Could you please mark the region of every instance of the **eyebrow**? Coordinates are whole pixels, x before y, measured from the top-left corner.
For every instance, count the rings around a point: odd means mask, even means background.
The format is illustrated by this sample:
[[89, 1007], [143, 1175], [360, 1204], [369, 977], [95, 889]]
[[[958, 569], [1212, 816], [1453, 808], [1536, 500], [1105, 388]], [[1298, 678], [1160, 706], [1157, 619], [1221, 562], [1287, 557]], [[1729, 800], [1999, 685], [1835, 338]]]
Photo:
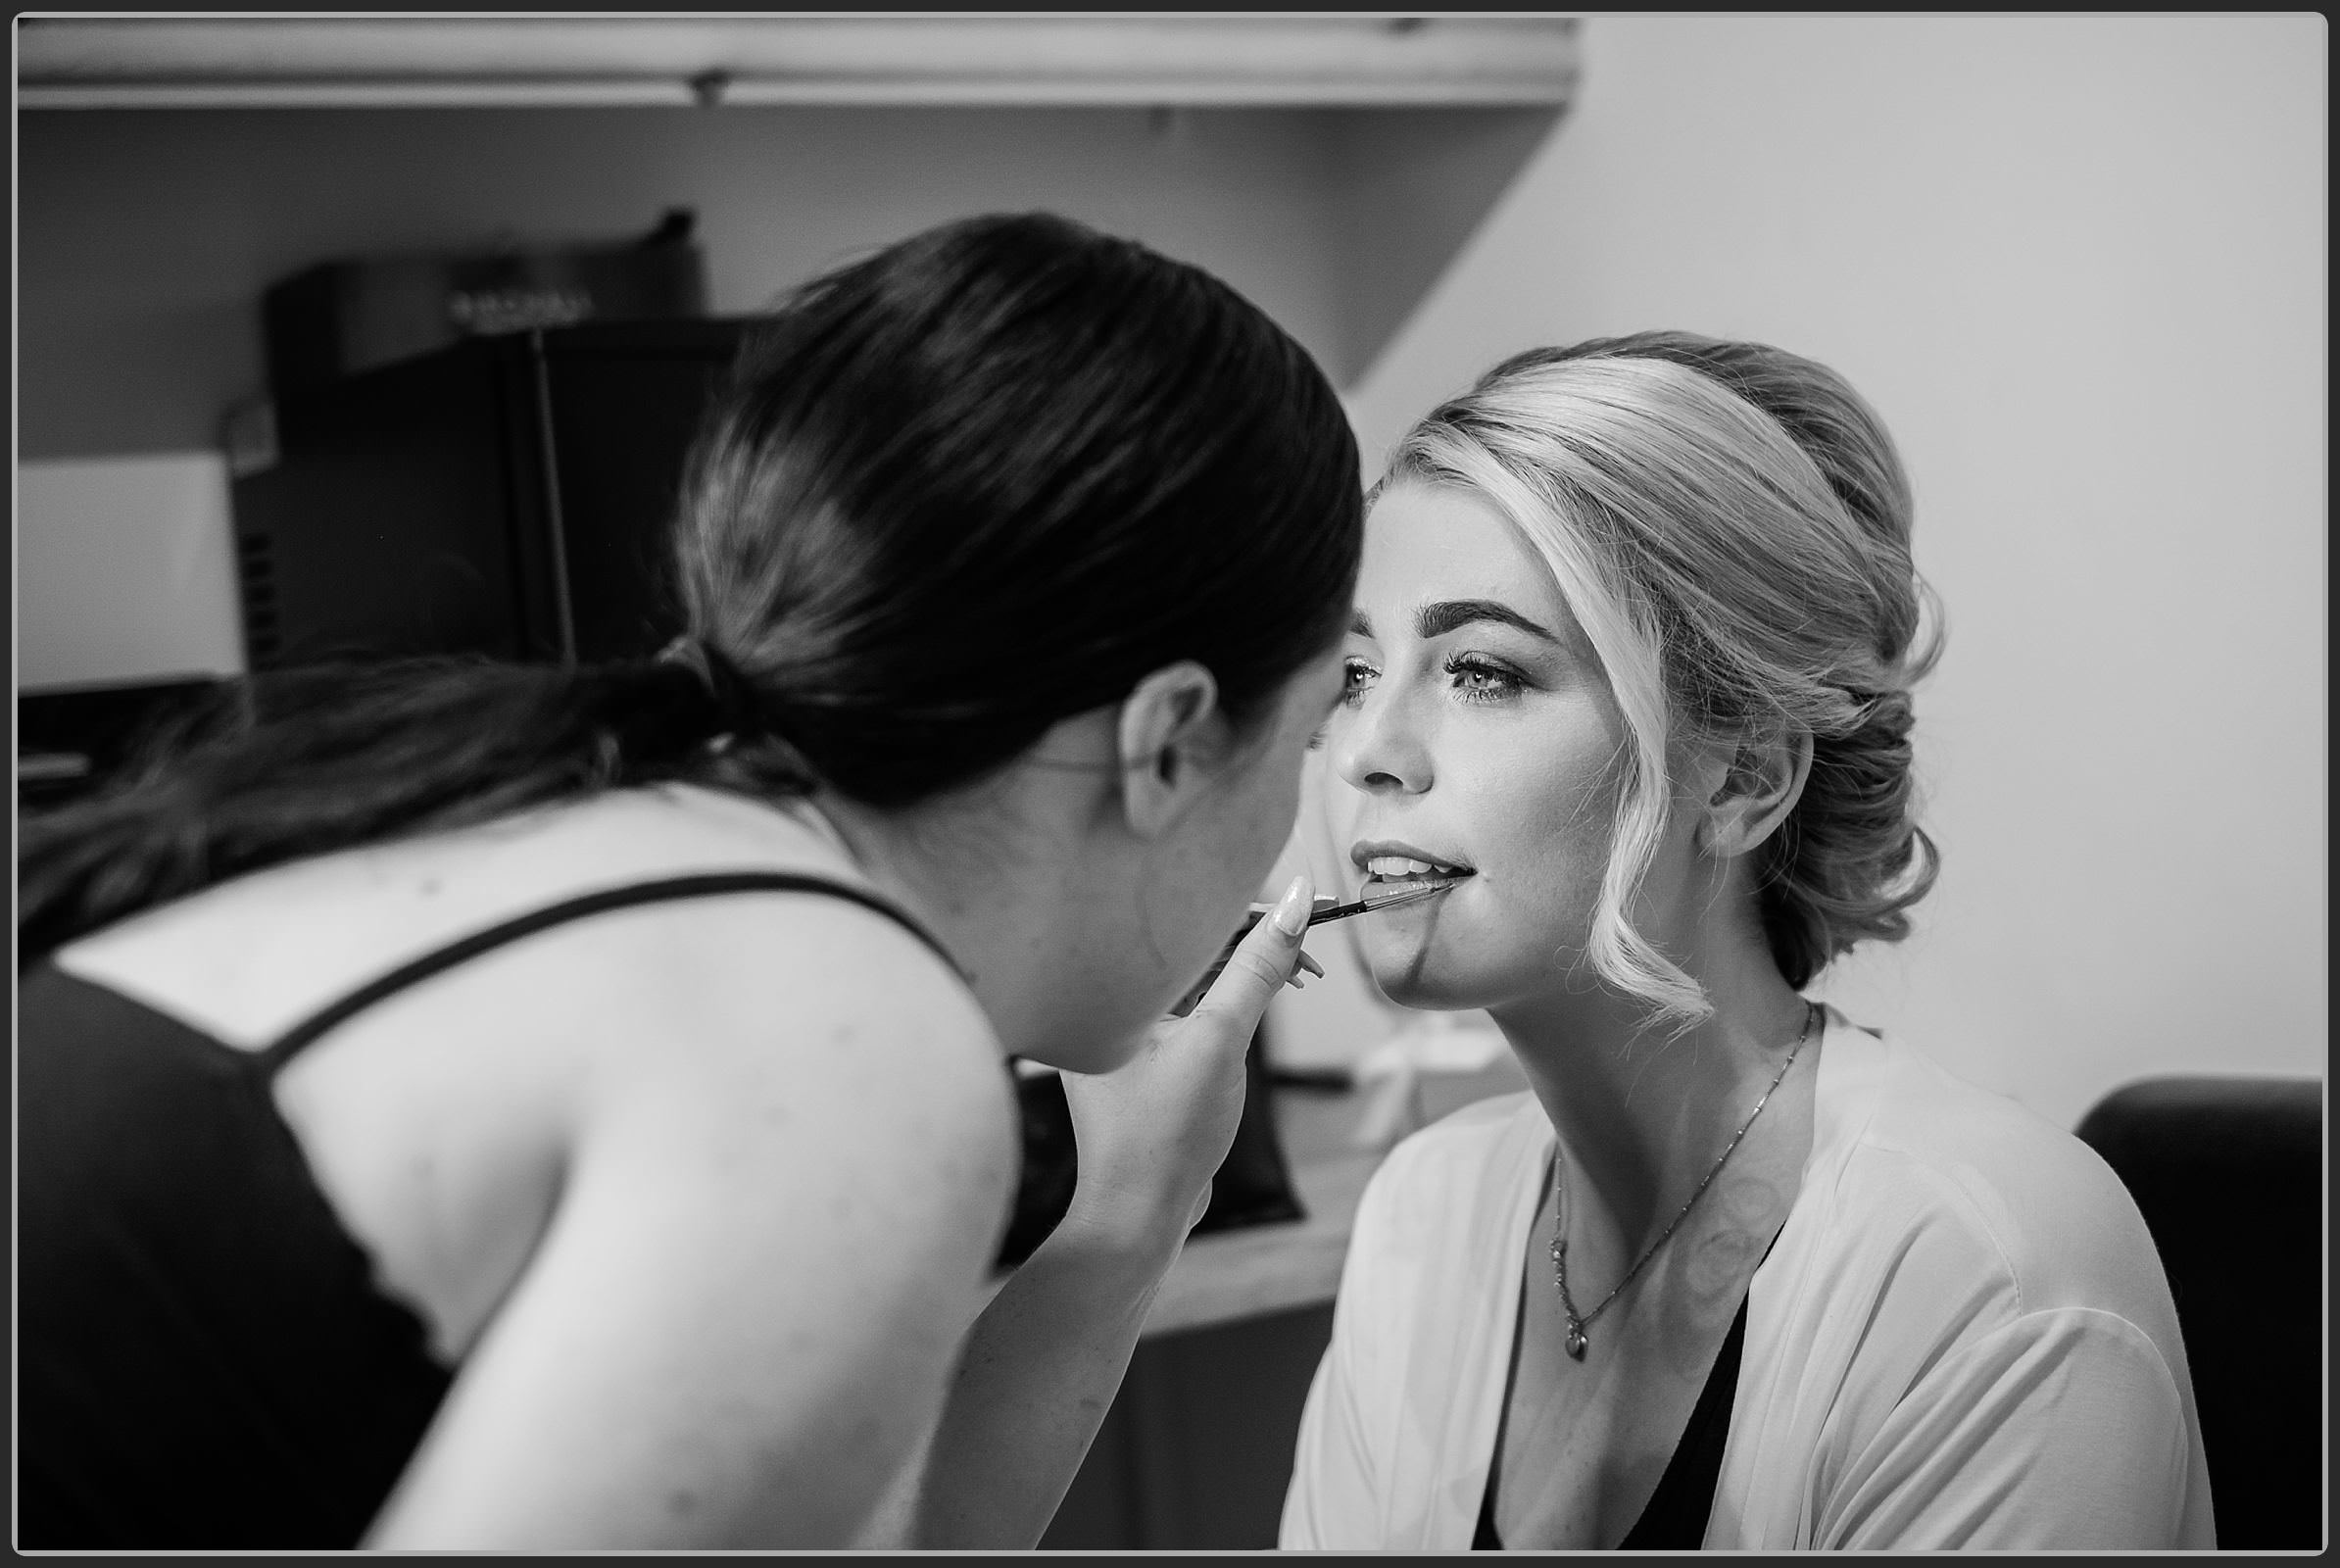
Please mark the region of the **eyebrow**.
[[[1426, 641], [1475, 622], [1490, 622], [1512, 626], [1544, 641], [1557, 644], [1560, 640], [1554, 633], [1496, 601], [1482, 600], [1438, 601], [1419, 608], [1414, 616], [1415, 635]], [[1353, 615], [1350, 630], [1357, 636], [1374, 637], [1370, 618], [1361, 611]]]

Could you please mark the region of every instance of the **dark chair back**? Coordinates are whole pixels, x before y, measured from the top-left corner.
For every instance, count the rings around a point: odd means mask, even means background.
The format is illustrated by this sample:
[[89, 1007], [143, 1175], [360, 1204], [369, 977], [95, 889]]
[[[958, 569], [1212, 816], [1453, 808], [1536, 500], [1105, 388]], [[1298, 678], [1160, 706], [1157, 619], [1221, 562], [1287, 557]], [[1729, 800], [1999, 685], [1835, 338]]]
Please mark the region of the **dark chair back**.
[[2325, 1463], [2323, 1291], [2326, 1280], [2321, 1080], [2316, 1079], [2172, 1076], [2145, 1080], [2117, 1090], [2088, 1112], [2075, 1131], [2117, 1171], [2136, 1200], [2160, 1251], [2181, 1324], [2209, 1470], [2220, 1549], [2319, 1548], [2322, 1544]]

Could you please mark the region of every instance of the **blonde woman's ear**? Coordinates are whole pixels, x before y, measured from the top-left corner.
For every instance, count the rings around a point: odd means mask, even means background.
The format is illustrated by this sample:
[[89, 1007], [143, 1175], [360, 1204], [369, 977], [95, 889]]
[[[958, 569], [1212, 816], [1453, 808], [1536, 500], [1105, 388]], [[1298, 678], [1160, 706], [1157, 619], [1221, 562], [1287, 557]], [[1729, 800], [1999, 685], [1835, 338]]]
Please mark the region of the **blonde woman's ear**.
[[1797, 726], [1769, 737], [1743, 740], [1734, 747], [1720, 784], [1708, 802], [1698, 835], [1701, 849], [1712, 858], [1727, 858], [1748, 854], [1766, 842], [1793, 810], [1809, 775], [1813, 750], [1810, 732]]

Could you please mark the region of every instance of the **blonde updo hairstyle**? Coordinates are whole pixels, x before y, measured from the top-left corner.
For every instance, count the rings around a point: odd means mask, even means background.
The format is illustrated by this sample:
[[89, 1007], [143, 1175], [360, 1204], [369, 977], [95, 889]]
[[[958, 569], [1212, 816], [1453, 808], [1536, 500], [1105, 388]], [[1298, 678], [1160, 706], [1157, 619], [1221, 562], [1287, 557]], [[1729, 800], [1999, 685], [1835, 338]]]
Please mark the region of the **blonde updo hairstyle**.
[[1713, 1011], [1701, 986], [1632, 927], [1627, 910], [1669, 823], [1673, 744], [1809, 732], [1814, 751], [1808, 779], [1790, 814], [1756, 853], [1760, 923], [1784, 979], [1797, 989], [1861, 940], [1899, 941], [1939, 867], [1935, 846], [1916, 821], [1911, 693], [1940, 653], [1939, 609], [1912, 564], [1910, 484], [1882, 421], [1842, 378], [1820, 364], [1760, 344], [1653, 332], [1515, 355], [1419, 422], [1397, 446], [1383, 480], [1463, 488], [1494, 506], [1540, 553], [1600, 659], [1633, 739], [1588, 956], [1605, 981], [1649, 1002], [1657, 1017], [1688, 1025]]

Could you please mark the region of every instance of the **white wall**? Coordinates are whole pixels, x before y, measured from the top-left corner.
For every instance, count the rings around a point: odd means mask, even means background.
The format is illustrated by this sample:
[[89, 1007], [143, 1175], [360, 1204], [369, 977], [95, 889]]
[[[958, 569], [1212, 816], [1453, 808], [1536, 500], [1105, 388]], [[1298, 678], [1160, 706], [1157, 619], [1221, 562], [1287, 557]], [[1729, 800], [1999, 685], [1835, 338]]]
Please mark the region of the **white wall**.
[[[2326, 1036], [2325, 614], [2326, 30], [2321, 17], [1602, 17], [1586, 22], [1583, 95], [1350, 397], [1370, 452], [1500, 356], [1524, 346], [1662, 326], [1769, 340], [1835, 366], [1873, 399], [1901, 442], [1919, 493], [1918, 556], [1949, 606], [1950, 652], [1920, 704], [1920, 752], [1946, 868], [1908, 945], [1848, 960], [1821, 988], [1861, 1016], [1920, 1039], [1952, 1068], [2067, 1124], [2117, 1083], [2160, 1071], [2321, 1072]], [[1355, 1048], [1371, 1015], [1353, 980], [1282, 1004], [1284, 1031], [1304, 1057]]]

